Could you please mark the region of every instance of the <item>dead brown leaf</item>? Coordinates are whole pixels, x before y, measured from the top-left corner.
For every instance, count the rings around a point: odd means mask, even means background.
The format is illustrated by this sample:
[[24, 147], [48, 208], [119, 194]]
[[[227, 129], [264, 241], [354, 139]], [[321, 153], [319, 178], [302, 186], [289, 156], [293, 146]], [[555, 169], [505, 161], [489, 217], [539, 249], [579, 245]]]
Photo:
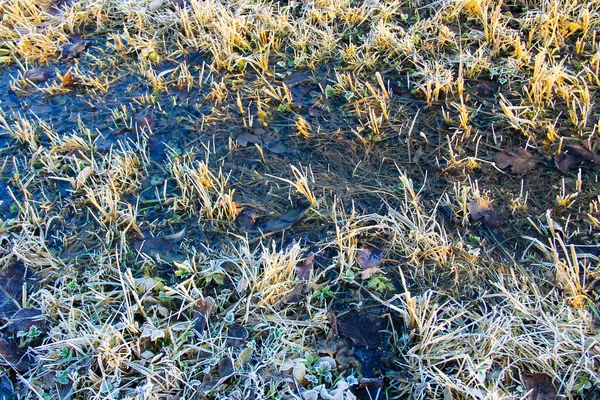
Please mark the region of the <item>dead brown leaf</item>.
[[389, 79], [384, 81], [386, 82], [385, 83], [388, 91], [397, 96], [404, 94], [404, 91], [401, 86], [399, 86], [397, 82], [393, 80]]
[[310, 280], [311, 273], [313, 269], [315, 255], [311, 251], [300, 264], [296, 266], [296, 275], [298, 279], [302, 281], [306, 281]]
[[246, 133], [243, 133], [238, 136], [237, 136], [236, 140], [240, 146], [245, 148], [246, 147], [250, 144], [260, 144], [261, 141], [259, 137], [255, 135]]
[[345, 368], [347, 368], [351, 366], [356, 367], [359, 363], [354, 354], [353, 350], [346, 346], [341, 346], [335, 355], [335, 358], [338, 364], [339, 364]]
[[367, 387], [377, 387], [375, 388], [383, 387], [384, 383], [384, 377], [368, 378], [364, 377], [360, 379], [358, 386], [359, 389]]
[[529, 393], [527, 397], [528, 400], [556, 400], [556, 390], [554, 386], [553, 379], [549, 375], [542, 373], [537, 373], [530, 376], [525, 376], [524, 383]]
[[78, 78], [74, 76], [70, 69], [62, 76], [61, 83], [61, 87], [66, 88], [71, 88], [75, 87], [79, 80]]
[[494, 162], [501, 170], [510, 167], [511, 173], [518, 174], [524, 174], [533, 170], [540, 161], [540, 158], [534, 156], [524, 149], [522, 148], [516, 148], [514, 149], [506, 149], [494, 156]]
[[292, 87], [297, 86], [302, 83], [309, 81], [313, 75], [313, 71], [305, 71], [301, 72], [294, 72], [287, 76], [284, 83], [289, 87], [291, 88]]
[[378, 268], [372, 267], [374, 268], [370, 268], [364, 269], [361, 273], [361, 280], [368, 280], [375, 274], [379, 272], [381, 272], [382, 271]]
[[46, 82], [49, 78], [51, 74], [47, 71], [43, 70], [37, 70], [33, 69], [35, 70], [30, 70], [26, 72], [24, 78], [35, 84], [40, 83]]
[[77, 177], [76, 180], [76, 189], [79, 190], [85, 183], [88, 178], [92, 175], [93, 171], [91, 167], [90, 166], [86, 166], [79, 172]]
[[337, 336], [338, 336], [338, 328], [337, 319], [333, 311], [329, 310], [328, 310], [326, 315], [327, 319], [328, 322], [330, 326], [330, 330], [329, 331], [326, 339], [329, 340]]
[[11, 339], [7, 340], [3, 338], [0, 338], [0, 360], [0, 365], [6, 365], [6, 363], [18, 371], [25, 371], [31, 368], [35, 363], [35, 358], [28, 350], [28, 348], [20, 348], [16, 341]]
[[237, 227], [243, 230], [252, 230], [256, 229], [256, 221], [259, 217], [259, 213], [254, 209], [248, 207], [244, 207], [240, 212], [235, 219], [235, 223]]
[[207, 392], [212, 391], [227, 381], [235, 372], [233, 362], [230, 357], [226, 356], [218, 361], [217, 366], [219, 374], [219, 378], [217, 379], [212, 377], [211, 373], [205, 373], [201, 387], [203, 391]]
[[363, 346], [367, 348], [375, 348], [380, 344], [381, 340], [380, 329], [381, 321], [378, 319], [364, 314], [356, 313], [349, 313], [338, 319], [339, 332], [341, 336], [350, 338], [356, 346]]
[[382, 251], [374, 247], [364, 244], [357, 254], [358, 263], [362, 267], [361, 278], [363, 280], [368, 280], [374, 274], [380, 271], [379, 266], [383, 260], [383, 255]]
[[477, 94], [482, 97], [487, 98], [494, 96], [495, 93], [499, 90], [500, 86], [498, 83], [490, 81], [486, 81], [480, 80], [477, 84]]
[[586, 162], [597, 164], [600, 164], [600, 156], [590, 151], [579, 145], [565, 145], [560, 153], [555, 154], [554, 160], [557, 168], [565, 175], [572, 166]]
[[265, 146], [266, 149], [275, 154], [281, 155], [295, 153], [296, 150], [293, 148], [291, 148], [279, 141], [274, 141]]
[[230, 357], [226, 356], [219, 360], [219, 361], [217, 365], [219, 371], [220, 379], [224, 379], [229, 377], [235, 372], [234, 368], [233, 363]]
[[0, 318], [5, 320], [9, 318], [13, 315], [18, 311], [18, 304], [15, 299], [10, 296], [8, 296], [6, 292], [0, 288]]
[[[288, 295], [286, 302], [288, 304], [294, 304], [299, 302], [306, 298], [306, 297], [310, 292], [310, 287], [309, 283], [314, 263], [314, 253], [310, 252], [301, 263], [296, 266], [295, 271], [298, 280], [292, 290]], [[293, 246], [294, 241], [291, 245]]]
[[177, 85], [177, 86], [169, 88], [168, 93], [173, 97], [180, 103], [184, 103], [188, 98], [190, 94], [187, 89], [187, 87], [181, 85]]
[[306, 298], [306, 297], [310, 292], [310, 287], [306, 281], [298, 281], [295, 285], [291, 292], [287, 295], [286, 302], [288, 304], [295, 304], [301, 301]]
[[43, 316], [41, 310], [34, 308], [22, 308], [17, 311], [8, 321], [5, 328], [4, 333], [10, 335], [16, 335], [20, 331], [28, 332], [30, 328], [34, 326], [43, 332], [46, 330], [46, 321]]
[[77, 58], [86, 50], [87, 42], [83, 41], [78, 35], [72, 37], [70, 42], [65, 45], [62, 49], [62, 57], [66, 59], [70, 59]]
[[239, 348], [243, 347], [246, 340], [249, 336], [247, 329], [243, 326], [239, 324], [233, 324], [228, 327], [226, 344], [235, 347]]
[[156, 126], [156, 122], [155, 118], [152, 113], [147, 114], [137, 115], [134, 119], [134, 125], [133, 129], [135, 133], [140, 133], [143, 131], [153, 131]]
[[472, 220], [475, 221], [482, 221], [485, 226], [492, 229], [501, 226], [503, 222], [502, 218], [492, 209], [488, 202], [482, 199], [478, 199], [470, 203], [467, 207]]
[[11, 381], [7, 375], [3, 375], [0, 379], [0, 399], [7, 399], [5, 400], [13, 399], [17, 398], [14, 391], [14, 387]]
[[195, 318], [194, 323], [195, 329], [201, 334], [208, 325], [208, 321], [215, 305], [215, 300], [211, 297], [205, 297], [205, 298], [197, 300], [194, 305], [194, 314]]
[[178, 248], [173, 242], [161, 237], [153, 237], [149, 238], [138, 238], [133, 241], [133, 246], [137, 253], [137, 255], [141, 257], [146, 256], [158, 261], [159, 262], [170, 262], [176, 260], [177, 256]]
[[25, 271], [23, 263], [17, 263], [0, 271], [0, 320], [9, 320], [20, 308], [19, 300], [23, 298], [23, 294], [25, 277]]
[[260, 224], [260, 228], [264, 231], [269, 232], [276, 232], [284, 230], [289, 228], [293, 226], [296, 221], [304, 214], [308, 207], [302, 206], [294, 209], [285, 214], [280, 216], [276, 218], [270, 219], [265, 221]]
[[[11, 266], [4, 268], [0, 273], [0, 285], [5, 293], [12, 297], [16, 299], [21, 299], [23, 295], [23, 285], [26, 278], [26, 274], [25, 265], [21, 262], [17, 262]], [[27, 278], [29, 278], [28, 274]]]
[[358, 251], [357, 255], [357, 259], [359, 264], [363, 269], [376, 268], [382, 263], [383, 259], [383, 254], [381, 250], [369, 245], [365, 244]]
[[318, 108], [314, 107], [309, 107], [308, 110], [308, 112], [311, 117], [318, 118], [323, 116], [323, 111]]

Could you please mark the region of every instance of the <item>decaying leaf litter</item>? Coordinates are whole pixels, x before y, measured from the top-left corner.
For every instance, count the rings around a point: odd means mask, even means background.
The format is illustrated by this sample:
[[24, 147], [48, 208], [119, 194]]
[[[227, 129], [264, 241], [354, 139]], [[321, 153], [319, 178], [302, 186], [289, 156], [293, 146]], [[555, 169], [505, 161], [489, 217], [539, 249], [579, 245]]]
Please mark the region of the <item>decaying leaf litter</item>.
[[415, 1], [352, 1], [260, 2], [207, 0], [134, 2], [97, 0], [39, 1], [1, 1], [0, 182], [0, 344], [1, 394], [8, 398], [482, 398], [589, 398], [598, 395], [598, 162], [599, 10], [595, 3], [462, 1], [425, 4]]

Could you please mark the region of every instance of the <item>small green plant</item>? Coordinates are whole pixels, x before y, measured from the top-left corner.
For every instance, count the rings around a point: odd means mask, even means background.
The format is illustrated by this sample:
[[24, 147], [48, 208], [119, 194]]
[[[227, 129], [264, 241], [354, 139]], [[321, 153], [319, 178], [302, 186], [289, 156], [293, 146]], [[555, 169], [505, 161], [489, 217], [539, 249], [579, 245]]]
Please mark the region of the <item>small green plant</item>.
[[242, 59], [237, 62], [236, 66], [239, 72], [244, 72], [246, 69], [248, 64], [246, 60]]
[[384, 139], [384, 136], [380, 134], [370, 133], [366, 135], [365, 140], [368, 142], [376, 143], [379, 142]]
[[42, 399], [47, 400], [51, 400], [55, 398], [54, 394], [50, 393], [47, 393], [43, 391], [41, 393]]
[[69, 383], [69, 371], [67, 370], [63, 370], [61, 371], [57, 371], [55, 377], [55, 381], [60, 384], [65, 385]]
[[472, 234], [469, 234], [468, 239], [467, 239], [470, 244], [475, 245], [479, 245], [481, 240], [480, 237], [476, 236]]
[[159, 291], [158, 298], [161, 303], [166, 304], [170, 304], [175, 300], [170, 296], [166, 295], [164, 291]]
[[339, 91], [333, 88], [331, 85], [327, 85], [326, 89], [326, 93], [327, 97], [335, 97], [338, 95]]
[[190, 276], [191, 272], [184, 264], [177, 264], [177, 270], [175, 271], [175, 275], [179, 277], [184, 279]]
[[211, 283], [214, 283], [221, 286], [224, 282], [224, 276], [225, 274], [223, 269], [219, 266], [215, 266], [202, 271], [202, 278], [205, 284], [207, 285]]
[[577, 381], [574, 386], [573, 389], [574, 392], [581, 395], [585, 391], [591, 388], [592, 384], [589, 379], [583, 376], [577, 377]]
[[65, 347], [60, 350], [59, 355], [62, 360], [68, 359], [70, 355], [70, 351], [69, 348]]
[[284, 69], [292, 69], [295, 67], [295, 63], [294, 59], [290, 59], [286, 61], [282, 60], [281, 60], [276, 63], [277, 65], [278, 66]]
[[376, 276], [371, 277], [368, 282], [367, 284], [367, 288], [377, 290], [375, 291], [382, 292], [386, 290], [393, 290], [394, 286], [391, 281], [387, 278], [383, 276], [379, 275], [374, 275]]
[[344, 282], [350, 284], [354, 284], [356, 283], [354, 273], [351, 271], [345, 271], [341, 274], [340, 275], [340, 279]]
[[316, 375], [320, 378], [325, 380], [327, 382], [331, 383], [332, 381], [332, 366], [330, 362], [326, 360], [321, 360], [314, 365], [314, 369], [315, 375]]
[[171, 216], [171, 221], [173, 222], [177, 222], [181, 220], [182, 216], [178, 214], [173, 214], [172, 218]]
[[79, 289], [80, 287], [80, 286], [76, 280], [72, 280], [67, 286], [67, 288], [71, 291], [75, 291]]
[[235, 316], [233, 312], [232, 311], [228, 311], [224, 317], [224, 321], [229, 324], [232, 324], [235, 320]]
[[309, 373], [305, 376], [307, 380], [315, 384], [333, 383], [333, 374], [335, 366], [335, 361], [330, 357], [320, 357], [319, 355], [308, 353], [304, 355], [305, 360], [304, 364]]
[[314, 364], [320, 357], [317, 355], [316, 354], [314, 355], [310, 353], [306, 353], [304, 356], [304, 357], [306, 360], [305, 364], [307, 368], [311, 368]]
[[329, 287], [330, 286], [325, 286], [320, 290], [314, 293], [313, 294], [313, 298], [314, 298], [320, 301], [323, 301], [330, 298], [333, 298], [335, 294], [334, 293]]
[[36, 325], [32, 325], [29, 329], [30, 330], [24, 331], [22, 330], [17, 332], [17, 336], [20, 340], [20, 347], [22, 347], [26, 345], [31, 343], [43, 333], [41, 329], [39, 329]]

